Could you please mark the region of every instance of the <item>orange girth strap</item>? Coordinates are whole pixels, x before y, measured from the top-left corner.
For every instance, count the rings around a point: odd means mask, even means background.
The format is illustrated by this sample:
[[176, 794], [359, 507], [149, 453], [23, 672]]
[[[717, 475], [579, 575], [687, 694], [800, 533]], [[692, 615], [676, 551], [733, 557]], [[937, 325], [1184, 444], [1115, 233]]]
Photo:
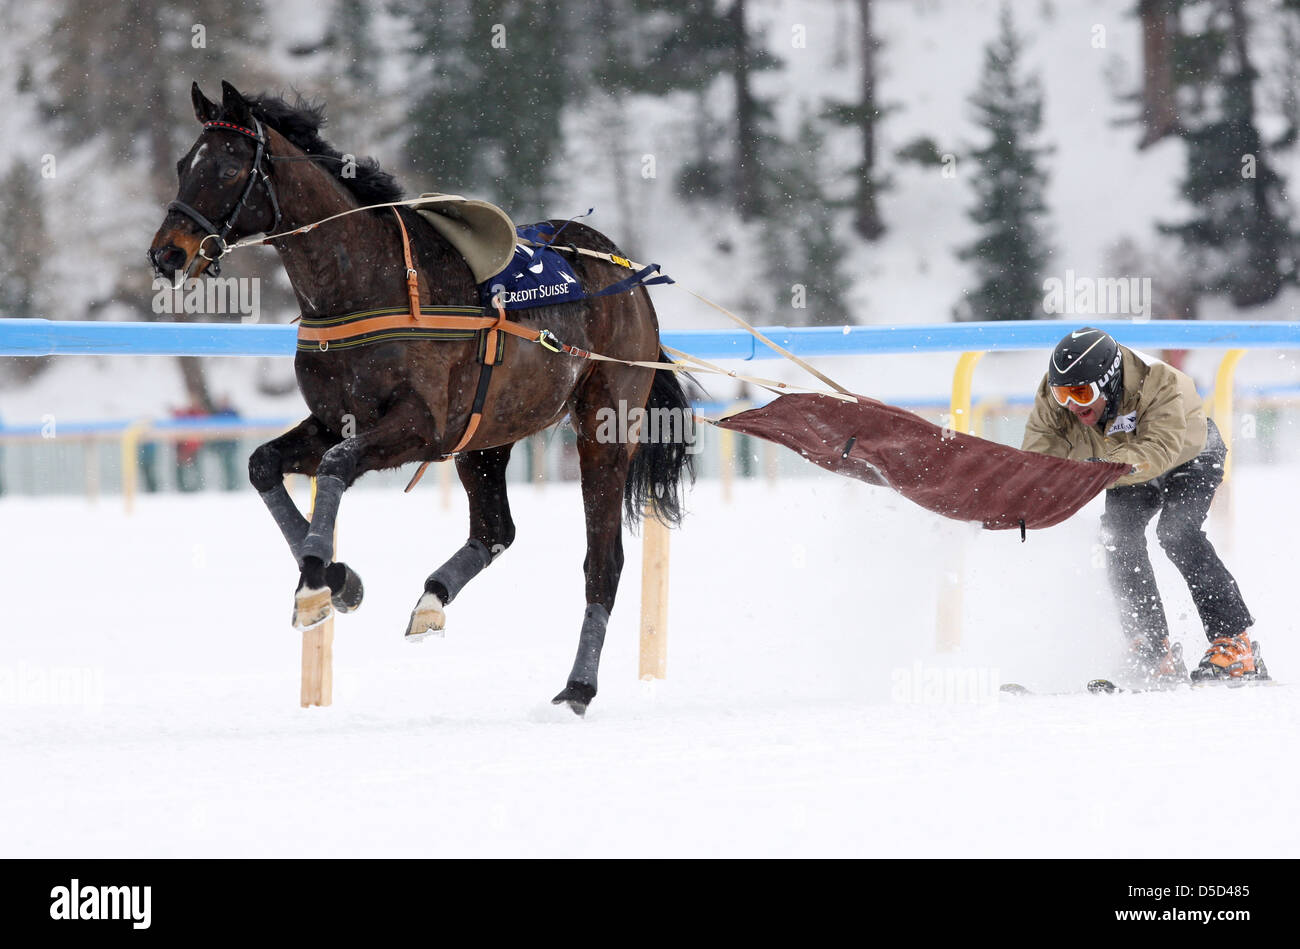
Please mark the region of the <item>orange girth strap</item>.
[[[456, 455], [465, 449], [478, 429], [487, 397], [492, 371], [496, 363], [497, 345], [500, 331], [510, 332], [504, 308], [499, 298], [494, 298], [493, 302], [497, 309], [497, 316], [488, 330], [482, 365], [480, 369], [479, 380], [466, 429], [459, 442], [445, 457]], [[406, 487], [405, 492], [411, 491], [420, 480], [431, 463], [427, 461], [422, 463]], [[540, 331], [529, 331], [530, 335], [524, 338], [536, 339], [540, 337]]]
[[478, 330], [495, 330], [533, 342], [542, 341], [543, 331], [523, 327], [505, 320], [500, 316], [485, 315], [481, 307], [459, 306], [420, 306], [415, 318], [403, 307], [389, 307], [324, 318], [301, 317], [297, 336], [299, 351], [326, 350], [337, 344], [363, 342], [377, 334], [382, 338], [386, 334], [445, 339], [470, 338]]

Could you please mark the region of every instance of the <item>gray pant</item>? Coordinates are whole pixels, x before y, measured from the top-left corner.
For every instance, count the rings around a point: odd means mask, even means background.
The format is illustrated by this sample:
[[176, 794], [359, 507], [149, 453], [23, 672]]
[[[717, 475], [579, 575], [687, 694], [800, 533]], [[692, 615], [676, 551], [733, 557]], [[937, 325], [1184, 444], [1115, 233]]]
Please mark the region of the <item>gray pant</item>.
[[1196, 457], [1150, 482], [1108, 489], [1102, 523], [1110, 585], [1119, 604], [1121, 628], [1131, 640], [1144, 639], [1154, 647], [1168, 638], [1167, 622], [1147, 550], [1146, 527], [1158, 511], [1157, 539], [1188, 585], [1208, 640], [1241, 633], [1254, 622], [1233, 579], [1204, 533], [1203, 526], [1214, 495], [1222, 479], [1226, 448], [1214, 422], [1210, 420], [1206, 448]]

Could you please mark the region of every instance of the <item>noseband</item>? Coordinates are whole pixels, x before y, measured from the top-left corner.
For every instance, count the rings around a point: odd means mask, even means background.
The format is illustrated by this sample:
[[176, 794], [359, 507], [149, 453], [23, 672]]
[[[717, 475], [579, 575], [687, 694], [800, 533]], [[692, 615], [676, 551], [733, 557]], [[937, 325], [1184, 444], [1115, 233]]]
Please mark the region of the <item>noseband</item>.
[[[263, 166], [263, 158], [271, 159], [267, 146], [267, 140], [262, 124], [253, 117], [254, 130], [223, 121], [211, 121], [204, 123], [204, 129], [225, 129], [251, 137], [256, 142], [256, 150], [245, 187], [238, 201], [231, 210], [220, 227], [216, 226], [203, 214], [185, 202], [174, 200], [168, 206], [169, 211], [175, 210], [189, 217], [206, 232], [199, 244], [198, 255], [211, 263], [209, 270], [215, 276], [220, 274], [220, 258], [229, 250], [225, 239], [234, 226], [240, 212], [245, 206], [256, 184], [260, 180], [265, 187], [274, 215], [274, 222], [270, 230], [275, 230], [280, 223], [281, 213], [273, 184], [268, 172]], [[215, 257], [205, 253], [205, 244], [210, 239], [216, 239]]]

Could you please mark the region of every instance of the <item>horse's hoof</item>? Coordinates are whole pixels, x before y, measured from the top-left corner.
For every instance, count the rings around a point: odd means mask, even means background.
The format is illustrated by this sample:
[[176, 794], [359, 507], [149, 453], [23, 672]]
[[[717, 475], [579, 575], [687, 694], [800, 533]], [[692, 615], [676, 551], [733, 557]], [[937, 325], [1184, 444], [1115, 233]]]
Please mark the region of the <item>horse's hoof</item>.
[[442, 602], [436, 595], [426, 592], [421, 597], [412, 613], [404, 638], [408, 642], [418, 642], [432, 635], [440, 636], [444, 635], [445, 619]]
[[302, 588], [296, 593], [292, 624], [294, 628], [305, 631], [317, 627], [330, 618], [333, 612], [330, 589], [326, 586], [318, 589]]
[[352, 613], [359, 607], [363, 599], [364, 589], [360, 577], [344, 563], [333, 563], [326, 570], [326, 579], [331, 591], [331, 601], [335, 609], [341, 613]]
[[552, 699], [553, 705], [567, 704], [572, 711], [580, 717], [584, 717], [587, 708], [596, 694], [596, 688], [585, 683], [570, 681], [562, 692]]

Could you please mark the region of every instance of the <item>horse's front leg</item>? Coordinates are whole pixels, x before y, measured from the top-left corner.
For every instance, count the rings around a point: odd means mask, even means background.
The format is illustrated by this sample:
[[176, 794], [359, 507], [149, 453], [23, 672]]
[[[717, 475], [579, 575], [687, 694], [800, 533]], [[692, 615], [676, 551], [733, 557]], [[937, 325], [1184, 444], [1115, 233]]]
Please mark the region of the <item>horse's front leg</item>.
[[[302, 545], [310, 525], [290, 496], [284, 484], [284, 474], [313, 475], [326, 451], [338, 444], [341, 439], [314, 417], [310, 417], [288, 432], [257, 448], [249, 458], [249, 476], [284, 537], [296, 563], [301, 567]], [[332, 594], [332, 605], [341, 612], [350, 612], [359, 607], [364, 590], [360, 579], [345, 563], [329, 563], [325, 574]]]
[[295, 597], [294, 625], [305, 630], [326, 620], [338, 602], [334, 581], [341, 580], [346, 594], [348, 578], [356, 576], [345, 568], [342, 576], [335, 576], [337, 564], [332, 564], [335, 527], [342, 494], [360, 475], [368, 471], [396, 464], [413, 450], [426, 443], [421, 434], [431, 431], [430, 419], [423, 408], [407, 403], [401, 403], [388, 411], [374, 426], [355, 436], [341, 440], [325, 451], [316, 468], [316, 490], [311, 519], [297, 548], [301, 574]]
[[444, 609], [464, 586], [498, 557], [513, 542], [515, 531], [507, 497], [506, 472], [513, 444], [495, 448], [466, 452], [456, 456], [455, 464], [469, 501], [470, 523], [469, 538], [461, 548], [427, 578], [422, 595], [411, 615], [405, 635], [406, 641], [417, 642], [431, 635], [441, 635], [445, 625]]

